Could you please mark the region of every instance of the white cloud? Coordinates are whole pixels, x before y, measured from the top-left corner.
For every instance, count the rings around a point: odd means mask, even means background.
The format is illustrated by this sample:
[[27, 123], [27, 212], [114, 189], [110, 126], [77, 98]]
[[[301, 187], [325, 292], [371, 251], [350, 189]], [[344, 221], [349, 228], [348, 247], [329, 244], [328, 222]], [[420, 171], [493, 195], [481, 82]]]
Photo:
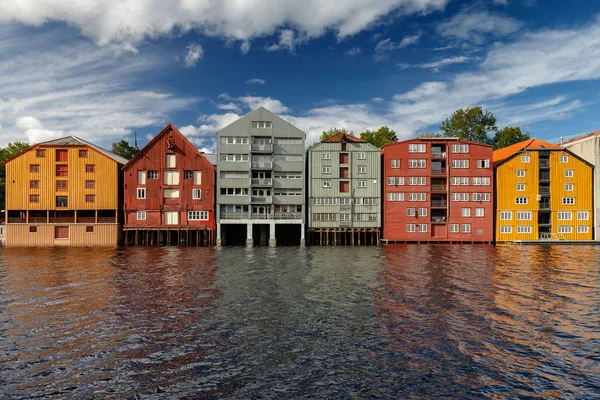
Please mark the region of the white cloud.
[[362, 51], [360, 47], [354, 47], [345, 52], [345, 55], [350, 56], [354, 56], [360, 54]]
[[419, 42], [421, 36], [419, 35], [408, 36], [404, 37], [400, 43], [395, 43], [389, 38], [387, 38], [377, 43], [377, 44], [374, 50], [374, 57], [375, 61], [382, 61], [388, 58], [389, 53], [406, 47], [415, 44]]
[[258, 84], [263, 85], [267, 82], [263, 79], [258, 78], [254, 78], [245, 81], [246, 84]]
[[379, 97], [375, 97], [371, 99], [372, 102], [377, 103], [383, 103], [384, 101], [384, 99]]
[[266, 47], [267, 51], [271, 52], [283, 50], [287, 50], [294, 55], [296, 46], [304, 43], [308, 40], [308, 36], [304, 35], [298, 36], [294, 30], [290, 29], [284, 29], [280, 31], [279, 38], [279, 42]]
[[437, 28], [438, 33], [445, 37], [470, 41], [476, 43], [482, 43], [487, 35], [495, 37], [499, 37], [514, 33], [519, 30], [522, 26], [521, 22], [513, 18], [489, 12], [485, 10], [465, 9], [448, 20], [439, 24]]
[[410, 68], [432, 69], [437, 72], [441, 68], [448, 65], [456, 64], [465, 63], [473, 59], [465, 56], [456, 56], [437, 60], [431, 62], [412, 65], [405, 63], [400, 63], [396, 64], [396, 67], [401, 70], [404, 70]]
[[405, 70], [411, 67], [411, 65], [407, 63], [400, 63], [396, 64], [396, 67], [401, 70]]
[[186, 68], [192, 68], [196, 66], [197, 62], [203, 58], [204, 52], [203, 47], [196, 43], [189, 43], [186, 48], [186, 54], [184, 60], [184, 64]]
[[248, 109], [253, 110], [259, 107], [264, 107], [274, 113], [278, 114], [285, 113], [290, 111], [290, 109], [282, 104], [279, 100], [269, 97], [247, 96], [239, 97], [239, 101], [245, 105]]
[[227, 111], [236, 111], [240, 112], [241, 111], [239, 106], [236, 104], [232, 102], [224, 104], [218, 104], [215, 106], [219, 109]]
[[247, 54], [249, 52], [251, 45], [249, 41], [244, 41], [240, 46], [240, 50], [243, 54]]

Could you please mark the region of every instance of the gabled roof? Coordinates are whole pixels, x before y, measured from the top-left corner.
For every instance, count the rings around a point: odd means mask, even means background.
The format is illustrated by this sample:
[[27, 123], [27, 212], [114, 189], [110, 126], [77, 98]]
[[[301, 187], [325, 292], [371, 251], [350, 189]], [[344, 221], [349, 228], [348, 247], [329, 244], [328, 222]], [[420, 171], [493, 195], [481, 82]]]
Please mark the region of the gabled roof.
[[514, 154], [518, 152], [522, 151], [526, 149], [552, 149], [561, 148], [561, 146], [537, 139], [529, 139], [497, 150], [493, 152], [493, 162], [496, 163], [508, 158]]
[[12, 157], [5, 162], [6, 163], [19, 156], [25, 152], [39, 147], [50, 146], [87, 146], [99, 152], [112, 159], [118, 163], [124, 165], [129, 161], [124, 158], [94, 144], [78, 137], [74, 136], [68, 136], [60, 138], [38, 143], [33, 145], [28, 149]]
[[204, 154], [197, 150], [197, 148], [188, 140], [186, 136], [182, 134], [178, 130], [173, 124], [169, 123], [156, 135], [152, 139], [149, 143], [137, 152], [134, 157], [125, 164], [122, 168], [123, 170], [127, 170], [133, 163], [145, 154], [146, 150], [150, 148], [161, 138], [167, 133], [172, 130], [172, 131], [177, 133], [183, 137], [184, 141], [186, 141], [190, 146], [196, 150], [196, 154], [201, 157], [205, 159], [211, 166], [211, 167], [215, 168], [215, 165], [206, 158]]
[[361, 143], [365, 143], [365, 141], [359, 138], [344, 132], [340, 132], [326, 139], [321, 141], [323, 143], [337, 143], [348, 142]]
[[571, 144], [578, 141], [594, 137], [596, 137], [600, 136], [600, 130], [599, 130], [586, 134], [577, 136], [567, 141], [563, 142], [563, 145]]
[[275, 124], [279, 125], [277, 132], [283, 136], [294, 137], [301, 137], [306, 138], [306, 133], [295, 126], [288, 121], [267, 109], [261, 106], [256, 109], [239, 118], [222, 128], [217, 133], [217, 137], [233, 133], [235, 134], [241, 132], [247, 132], [250, 126], [249, 121], [259, 121], [268, 120], [272, 121], [275, 127]]

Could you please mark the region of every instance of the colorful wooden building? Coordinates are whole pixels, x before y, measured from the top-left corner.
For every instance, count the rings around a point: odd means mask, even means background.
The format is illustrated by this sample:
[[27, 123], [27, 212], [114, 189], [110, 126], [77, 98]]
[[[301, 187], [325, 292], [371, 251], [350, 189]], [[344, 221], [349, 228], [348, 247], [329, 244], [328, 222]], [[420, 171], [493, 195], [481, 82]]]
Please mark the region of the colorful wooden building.
[[215, 177], [215, 167], [170, 123], [159, 133], [124, 166], [124, 203], [125, 219], [124, 224], [125, 244], [146, 245], [171, 244], [202, 245], [213, 245], [215, 241], [215, 199], [214, 195]]
[[309, 244], [332, 245], [379, 244], [381, 219], [381, 172], [380, 149], [356, 137], [343, 133], [339, 133], [309, 148], [308, 153], [308, 214]]
[[493, 242], [493, 171], [491, 163], [493, 150], [491, 146], [455, 138], [417, 138], [388, 145], [381, 151], [383, 167], [383, 241], [389, 243], [451, 242], [488, 243]]
[[493, 156], [495, 173], [496, 189], [496, 242], [500, 243], [521, 240], [542, 240], [546, 239], [565, 240], [592, 240], [593, 233], [593, 165], [561, 146], [536, 139], [530, 139], [496, 151]]
[[116, 246], [120, 238], [123, 175], [121, 169], [127, 160], [80, 138], [71, 136], [37, 144], [10, 159], [6, 163], [6, 246], [60, 246], [65, 245], [88, 246]]

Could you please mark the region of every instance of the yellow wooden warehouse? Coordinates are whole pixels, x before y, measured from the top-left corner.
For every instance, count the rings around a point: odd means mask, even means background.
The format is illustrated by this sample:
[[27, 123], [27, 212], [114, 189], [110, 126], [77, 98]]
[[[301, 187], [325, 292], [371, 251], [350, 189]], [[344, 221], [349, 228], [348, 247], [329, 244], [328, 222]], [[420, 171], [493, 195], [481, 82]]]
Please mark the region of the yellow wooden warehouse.
[[122, 183], [123, 177], [121, 169], [127, 160], [80, 138], [71, 136], [37, 144], [6, 162], [6, 246], [116, 246], [119, 240], [122, 209]]
[[530, 139], [499, 150], [494, 152], [496, 217], [495, 222], [496, 242], [500, 243], [524, 240], [593, 240], [593, 165], [560, 146], [536, 139]]

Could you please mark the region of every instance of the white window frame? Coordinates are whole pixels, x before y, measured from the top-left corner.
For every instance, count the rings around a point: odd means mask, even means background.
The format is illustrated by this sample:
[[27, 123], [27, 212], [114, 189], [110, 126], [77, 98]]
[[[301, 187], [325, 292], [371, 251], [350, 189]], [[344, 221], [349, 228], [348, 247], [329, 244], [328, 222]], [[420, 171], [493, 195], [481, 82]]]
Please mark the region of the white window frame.
[[569, 234], [573, 233], [573, 227], [569, 225], [559, 225], [557, 228], [557, 233], [565, 233]]
[[166, 155], [166, 168], [176, 168], [176, 155], [174, 154], [169, 153], [167, 154]]
[[450, 224], [450, 233], [459, 233], [460, 231], [460, 225], [458, 224]]
[[147, 175], [146, 171], [138, 171], [138, 185], [145, 185], [146, 183], [146, 179]]
[[528, 225], [518, 225], [517, 228], [517, 233], [520, 234], [531, 234], [533, 231], [532, 226]]
[[575, 203], [575, 197], [563, 197], [562, 200], [562, 204], [565, 205], [574, 205]]
[[426, 208], [420, 208], [419, 207], [418, 212], [419, 217], [427, 217], [428, 213], [428, 209]]
[[209, 212], [207, 211], [188, 211], [187, 217], [188, 221], [205, 221], [209, 220]]
[[526, 189], [525, 183], [517, 183], [516, 186], [516, 191], [525, 191]]
[[531, 156], [528, 154], [523, 154], [521, 157], [521, 162], [524, 163], [530, 163], [531, 161]]
[[158, 171], [156, 170], [149, 170], [151, 171], [147, 171], [147, 178], [148, 180], [153, 179], [158, 179], [159, 175]]
[[503, 234], [512, 234], [512, 226], [508, 225], [510, 226], [501, 226], [500, 229], [500, 233]]
[[528, 204], [528, 197], [516, 197], [515, 200], [515, 204]]
[[416, 208], [412, 208], [406, 208], [406, 213], [407, 217], [415, 217], [416, 215]]
[[330, 188], [332, 187], [331, 182], [330, 180], [324, 180], [323, 183], [323, 188]]
[[200, 200], [202, 197], [202, 190], [198, 188], [193, 188], [192, 191], [192, 199], [196, 200]]
[[462, 208], [461, 215], [463, 217], [471, 218], [471, 208]]
[[532, 219], [532, 212], [530, 211], [517, 211], [517, 215], [516, 219], [519, 221], [531, 221]]
[[485, 217], [485, 209], [483, 208], [476, 208], [475, 211], [475, 217]]
[[415, 233], [416, 231], [416, 225], [414, 224], [407, 224], [406, 227], [406, 232], [409, 233]]
[[358, 180], [357, 183], [357, 187], [360, 188], [365, 188], [367, 187], [366, 182], [366, 180]]
[[568, 192], [570, 192], [574, 191], [574, 184], [572, 183], [565, 183], [564, 186], [564, 190]]
[[461, 232], [464, 233], [471, 233], [471, 224], [461, 224]]
[[400, 159], [392, 159], [391, 162], [391, 168], [396, 169], [400, 168]]
[[146, 211], [137, 211], [137, 216], [136, 220], [146, 220]]
[[366, 166], [362, 165], [358, 165], [360, 166], [357, 166], [357, 173], [361, 174], [365, 174], [366, 172]]
[[418, 232], [421, 233], [427, 233], [428, 231], [428, 224], [419, 224], [418, 227]]
[[572, 169], [567, 169], [565, 170], [565, 174], [564, 176], [568, 178], [570, 178], [574, 177], [574, 170]]
[[202, 181], [202, 171], [193, 170], [193, 184], [196, 185], [201, 185]]
[[358, 152], [357, 155], [357, 159], [362, 160], [366, 160], [366, 153], [364, 152]]
[[322, 166], [322, 173], [325, 174], [331, 174], [331, 167], [329, 166]]
[[517, 169], [516, 172], [516, 176], [519, 177], [525, 177], [526, 172], [525, 171], [524, 169]]
[[561, 211], [557, 212], [557, 219], [560, 221], [571, 221], [573, 217], [573, 213], [570, 211]]
[[330, 160], [331, 158], [331, 153], [329, 152], [323, 152], [322, 155], [322, 159], [326, 160]]
[[146, 197], [146, 188], [142, 188], [138, 187], [137, 190], [137, 199], [145, 199]]
[[562, 163], [568, 163], [569, 158], [568, 155], [564, 155], [564, 154], [559, 156], [559, 162]]
[[577, 220], [580, 221], [585, 221], [589, 220], [589, 211], [578, 211], [577, 214]]
[[585, 225], [578, 225], [577, 228], [577, 233], [589, 233], [589, 226]]
[[511, 211], [501, 211], [500, 214], [500, 220], [512, 220], [513, 218], [513, 212]]

